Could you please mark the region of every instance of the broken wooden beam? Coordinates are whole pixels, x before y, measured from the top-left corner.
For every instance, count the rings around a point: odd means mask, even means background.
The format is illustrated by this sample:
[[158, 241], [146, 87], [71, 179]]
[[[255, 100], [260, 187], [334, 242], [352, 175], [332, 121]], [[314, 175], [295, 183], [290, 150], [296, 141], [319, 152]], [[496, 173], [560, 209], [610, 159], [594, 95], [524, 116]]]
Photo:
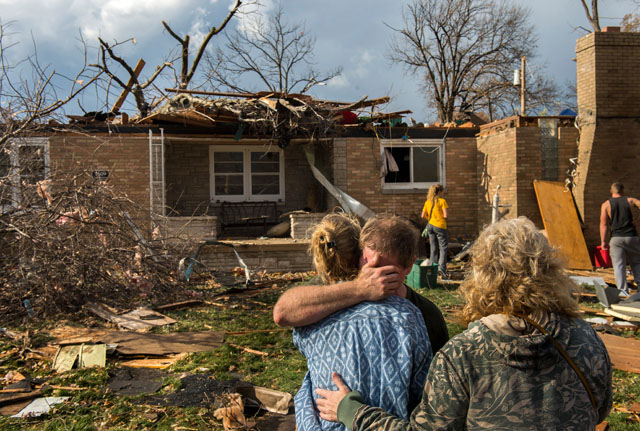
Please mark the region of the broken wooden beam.
[[255, 98], [257, 97], [255, 93], [247, 93], [225, 92], [218, 92], [195, 90], [184, 89], [172, 88], [165, 88], [165, 91], [170, 92], [190, 94], [201, 95], [217, 96], [247, 98]]
[[123, 104], [131, 89], [145, 65], [144, 59], [140, 58], [133, 71], [134, 75], [130, 77], [126, 88], [124, 88], [120, 95], [112, 107], [111, 112], [115, 113], [119, 111]]

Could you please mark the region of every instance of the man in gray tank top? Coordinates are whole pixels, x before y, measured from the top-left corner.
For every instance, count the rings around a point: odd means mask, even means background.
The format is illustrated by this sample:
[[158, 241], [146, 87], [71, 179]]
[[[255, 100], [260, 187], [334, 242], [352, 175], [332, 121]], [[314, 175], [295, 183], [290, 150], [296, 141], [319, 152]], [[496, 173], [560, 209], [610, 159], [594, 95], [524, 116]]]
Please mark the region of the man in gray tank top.
[[[621, 292], [621, 296], [628, 296], [629, 294], [626, 278], [626, 272], [627, 258], [633, 274], [636, 286], [639, 286], [640, 278], [640, 240], [633, 220], [632, 207], [640, 208], [640, 200], [624, 196], [624, 185], [615, 181], [610, 188], [611, 198], [603, 203], [601, 207], [600, 227], [601, 247], [605, 249], [609, 248], [614, 270], [616, 285]], [[607, 237], [610, 233], [609, 247], [607, 247]]]

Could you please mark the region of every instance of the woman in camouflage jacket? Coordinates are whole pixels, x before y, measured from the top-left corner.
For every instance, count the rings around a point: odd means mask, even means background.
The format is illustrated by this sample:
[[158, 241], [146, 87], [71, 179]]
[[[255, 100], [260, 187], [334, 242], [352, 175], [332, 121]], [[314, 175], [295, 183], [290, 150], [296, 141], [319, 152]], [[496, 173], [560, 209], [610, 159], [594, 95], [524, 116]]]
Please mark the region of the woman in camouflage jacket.
[[[317, 405], [323, 418], [341, 422], [352, 430], [457, 430], [592, 429], [608, 415], [612, 405], [611, 364], [603, 343], [591, 327], [579, 317], [578, 305], [571, 293], [576, 287], [565, 274], [556, 251], [528, 219], [522, 217], [494, 224], [483, 231], [472, 248], [471, 269], [460, 289], [465, 299], [463, 318], [470, 323], [467, 330], [450, 340], [434, 357], [427, 379], [421, 403], [413, 412], [409, 422], [394, 417], [380, 409], [365, 405], [359, 393], [350, 391], [337, 374], [332, 375], [338, 391], [318, 389]], [[559, 350], [564, 350], [570, 359], [565, 359]]]

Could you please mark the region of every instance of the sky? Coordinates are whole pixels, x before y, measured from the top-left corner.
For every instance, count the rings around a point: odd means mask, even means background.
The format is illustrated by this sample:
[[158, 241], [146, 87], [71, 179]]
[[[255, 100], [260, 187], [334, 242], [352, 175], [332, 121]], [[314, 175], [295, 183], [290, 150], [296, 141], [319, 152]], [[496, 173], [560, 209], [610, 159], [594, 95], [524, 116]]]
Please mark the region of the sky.
[[[86, 43], [88, 63], [97, 62], [98, 35], [110, 43], [132, 39], [136, 41], [118, 46], [117, 52], [133, 66], [141, 56], [148, 63], [141, 76], [149, 76], [170, 50], [176, 47], [176, 41], [164, 30], [161, 21], [165, 20], [179, 35], [190, 34], [193, 46], [197, 46], [211, 25], [218, 25], [229, 10], [231, 0], [0, 0], [0, 19], [4, 27], [3, 43], [8, 61], [13, 65], [36, 52], [40, 65], [73, 78], [83, 64], [83, 39]], [[420, 89], [420, 82], [400, 66], [391, 64], [388, 59], [389, 42], [394, 32], [389, 27], [399, 27], [402, 22], [402, 12], [409, 0], [281, 0], [287, 22], [304, 24], [306, 32], [316, 39], [314, 54], [317, 69], [325, 72], [342, 66], [343, 73], [324, 86], [316, 86], [308, 93], [317, 98], [344, 101], [355, 101], [367, 96], [371, 98], [390, 96], [392, 101], [383, 109], [387, 112], [410, 109], [417, 121], [429, 122], [434, 120], [434, 113], [425, 94]], [[586, 33], [575, 28], [579, 26], [589, 27], [579, 0], [508, 0], [529, 8], [538, 36], [538, 55], [534, 63], [560, 85], [575, 80], [575, 41]], [[600, 0], [601, 26], [618, 25], [625, 13], [636, 11], [637, 5], [631, 0]], [[103, 91], [90, 91], [66, 108], [66, 113], [75, 114], [104, 108], [97, 100], [105, 100]], [[233, 20], [227, 28], [250, 28], [253, 13]], [[271, 13], [277, 6], [276, 0], [260, 0], [261, 6], [257, 13]], [[137, 112], [130, 96], [122, 110], [131, 114]], [[57, 81], [61, 96], [70, 82]], [[113, 88], [111, 105], [121, 89]], [[210, 46], [223, 41], [217, 35]], [[158, 81], [160, 87], [167, 86]]]

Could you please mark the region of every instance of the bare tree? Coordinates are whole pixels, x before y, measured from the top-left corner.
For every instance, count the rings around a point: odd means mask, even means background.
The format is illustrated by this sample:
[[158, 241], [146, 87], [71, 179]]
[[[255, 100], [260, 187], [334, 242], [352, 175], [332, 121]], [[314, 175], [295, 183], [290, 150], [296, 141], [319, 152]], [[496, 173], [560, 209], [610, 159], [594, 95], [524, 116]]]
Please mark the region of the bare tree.
[[341, 67], [322, 75], [315, 68], [313, 54], [315, 39], [308, 34], [304, 26], [300, 24], [290, 24], [284, 21], [282, 6], [267, 21], [261, 18], [256, 19], [254, 28], [250, 31], [239, 29], [232, 35], [226, 35], [226, 49], [218, 49], [215, 54], [207, 59], [209, 65], [208, 76], [211, 83], [216, 87], [221, 87], [243, 92], [251, 92], [252, 82], [256, 82], [270, 91], [282, 93], [304, 93], [316, 85], [325, 83], [341, 73]]
[[636, 7], [634, 12], [625, 14], [621, 21], [620, 25], [621, 27], [621, 31], [626, 32], [640, 32], [640, 17], [638, 14], [638, 8], [640, 8], [640, 0], [632, 0]]
[[395, 63], [403, 65], [411, 72], [422, 79], [425, 90], [434, 104], [441, 122], [452, 121], [455, 111], [493, 105], [511, 80], [512, 69], [517, 68], [522, 55], [532, 59], [536, 45], [536, 36], [533, 28], [529, 23], [529, 11], [523, 7], [512, 5], [504, 1], [498, 3], [479, 0], [414, 0], [403, 13], [404, 25], [400, 28], [392, 28], [396, 34], [390, 46], [389, 57]]
[[587, 0], [580, 0], [584, 10], [586, 16], [589, 21], [594, 32], [600, 32], [601, 30], [599, 19], [598, 8], [598, 0], [591, 0], [591, 7], [590, 9], [587, 3]]
[[[470, 89], [471, 95], [464, 95], [464, 100], [470, 101], [460, 105], [460, 111], [485, 112], [489, 121], [519, 113], [521, 105], [521, 99], [520, 87], [512, 84], [512, 69], [499, 70], [494, 77], [481, 80], [474, 88]], [[547, 77], [542, 67], [534, 67], [530, 65], [527, 71], [526, 86], [526, 104], [528, 113], [542, 110], [546, 112], [557, 110], [560, 105], [559, 101], [562, 97], [561, 91], [555, 83]]]
[[[153, 83], [161, 74], [165, 68], [173, 68], [173, 62], [177, 59], [170, 59], [170, 55], [161, 65], [158, 65], [152, 74], [144, 80], [139, 79], [141, 69], [144, 65], [144, 61], [140, 60], [137, 67], [133, 67], [122, 57], [116, 54], [114, 49], [118, 46], [132, 41], [132, 39], [111, 44], [99, 38], [100, 45], [99, 62], [91, 65], [105, 74], [125, 92], [133, 93], [137, 109], [142, 116], [146, 116], [150, 110], [162, 102], [162, 98], [156, 98], [154, 102], [149, 102], [148, 89], [153, 88]], [[223, 30], [231, 19], [238, 11], [244, 0], [236, 0], [234, 5], [218, 27], [212, 26], [199, 47], [193, 62], [189, 66], [189, 54], [190, 36], [179, 37], [164, 20], [162, 24], [171, 36], [180, 43], [180, 51], [181, 69], [180, 76], [176, 78], [176, 85], [182, 88], [186, 88], [192, 80], [207, 46], [212, 38]], [[127, 78], [123, 79], [119, 76], [113, 64], [114, 62], [124, 71]], [[116, 109], [120, 108], [116, 105]]]
[[161, 21], [165, 28], [181, 45], [181, 71], [179, 81], [179, 88], [186, 89], [191, 81], [208, 44], [212, 37], [216, 35], [222, 31], [237, 12], [242, 4], [242, 0], [237, 0], [228, 15], [218, 27], [213, 26], [205, 37], [199, 48], [195, 58], [189, 69], [189, 49], [190, 37], [188, 34], [183, 38], [176, 34], [165, 21]]
[[[84, 54], [85, 62], [74, 77], [69, 77], [58, 73], [49, 67], [41, 65], [36, 54], [30, 56], [15, 64], [9, 63], [6, 52], [14, 46], [6, 43], [11, 23], [4, 24], [0, 22], [0, 97], [3, 103], [0, 107], [0, 151], [5, 151], [7, 142], [27, 132], [32, 132], [44, 126], [50, 121], [55, 120], [60, 113], [60, 109], [98, 79], [99, 74], [92, 75], [86, 68], [86, 50]], [[69, 83], [68, 93], [64, 96], [58, 95], [58, 88], [65, 82]], [[37, 52], [34, 41], [34, 53]]]

